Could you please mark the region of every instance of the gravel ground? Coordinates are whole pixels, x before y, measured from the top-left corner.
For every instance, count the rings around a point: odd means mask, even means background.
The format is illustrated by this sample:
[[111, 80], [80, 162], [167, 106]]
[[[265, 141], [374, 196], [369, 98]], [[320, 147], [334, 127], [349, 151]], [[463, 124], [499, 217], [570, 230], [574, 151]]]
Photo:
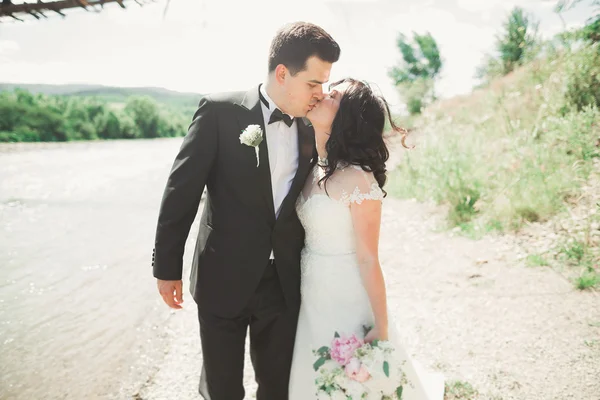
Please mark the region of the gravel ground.
[[[0, 380], [0, 399], [107, 399], [184, 400], [199, 399], [196, 389], [202, 360], [195, 304], [186, 291], [183, 311], [171, 312], [159, 299], [149, 266], [156, 213], [165, 179], [180, 141], [173, 139], [0, 146], [0, 194], [1, 240], [3, 245], [0, 296], [2, 358]], [[441, 210], [427, 204], [389, 198], [384, 203], [380, 256], [386, 275], [391, 308], [408, 350], [426, 367], [444, 373], [450, 383], [455, 380], [469, 383], [479, 392], [478, 399], [551, 400], [555, 399], [600, 400], [600, 297], [593, 291], [580, 292], [557, 270], [546, 267], [526, 268], [516, 238], [507, 236], [474, 241], [439, 230]], [[253, 370], [248, 362], [245, 379], [248, 399], [254, 398]], [[198, 222], [194, 224], [185, 259], [189, 267]], [[402, 152], [393, 151], [390, 165], [396, 163]]]
[[[471, 398], [497, 400], [551, 400], [555, 399], [600, 400], [600, 297], [594, 292], [579, 292], [561, 276], [549, 268], [528, 268], [518, 259], [512, 237], [490, 238], [475, 241], [438, 231], [440, 211], [433, 206], [412, 201], [389, 198], [384, 201], [380, 254], [388, 288], [390, 306], [408, 350], [426, 367], [444, 373], [450, 386], [454, 381], [468, 382], [479, 393]], [[195, 307], [188, 293], [185, 310], [172, 313], [169, 322], [169, 334], [164, 359], [143, 387], [135, 393], [134, 398], [148, 400], [199, 399], [196, 389], [202, 360]], [[247, 399], [256, 398], [253, 372], [247, 355], [245, 379]]]

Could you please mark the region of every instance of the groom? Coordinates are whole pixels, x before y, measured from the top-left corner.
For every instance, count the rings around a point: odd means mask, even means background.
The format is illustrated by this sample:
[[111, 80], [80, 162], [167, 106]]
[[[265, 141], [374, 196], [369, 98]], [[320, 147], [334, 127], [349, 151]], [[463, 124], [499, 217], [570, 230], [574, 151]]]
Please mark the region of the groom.
[[[300, 255], [304, 239], [304, 231], [295, 211], [295, 203], [309, 171], [315, 148], [313, 130], [302, 119], [323, 96], [322, 85], [328, 81], [332, 64], [339, 59], [340, 48], [330, 35], [321, 28], [309, 23], [300, 22], [283, 27], [274, 38], [270, 46], [267, 82], [246, 92], [209, 95], [202, 99], [172, 167], [163, 196], [158, 220], [153, 258], [153, 273], [163, 300], [172, 308], [182, 308], [182, 261], [185, 243], [205, 186], [207, 193], [192, 265], [190, 290], [197, 305], [204, 363], [200, 383], [200, 393], [206, 400], [240, 400], [244, 399], [243, 372], [246, 332], [250, 331], [250, 352], [258, 387], [257, 400], [286, 400], [300, 301]], [[245, 140], [246, 135], [256, 134], [254, 141]]]

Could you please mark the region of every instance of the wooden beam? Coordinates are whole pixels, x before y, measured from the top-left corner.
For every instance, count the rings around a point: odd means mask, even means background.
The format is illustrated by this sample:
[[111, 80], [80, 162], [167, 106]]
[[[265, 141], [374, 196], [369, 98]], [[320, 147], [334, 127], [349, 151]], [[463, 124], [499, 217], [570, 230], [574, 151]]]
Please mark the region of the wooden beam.
[[67, 16], [58, 9], [50, 9], [53, 11], [59, 14], [64, 17], [65, 17]]
[[125, 9], [124, 0], [58, 0], [45, 2], [38, 0], [37, 3], [22, 3], [18, 4], [8, 3], [3, 3], [0, 7], [0, 17], [7, 16], [11, 16], [15, 19], [14, 14], [30, 14], [30, 11], [37, 12], [44, 10], [48, 10], [56, 12], [64, 16], [61, 10], [88, 6], [103, 5], [107, 3], [118, 3], [123, 8]]
[[89, 6], [89, 3], [85, 0], [77, 0], [77, 1], [82, 8], [86, 10], [87, 10], [87, 6]]

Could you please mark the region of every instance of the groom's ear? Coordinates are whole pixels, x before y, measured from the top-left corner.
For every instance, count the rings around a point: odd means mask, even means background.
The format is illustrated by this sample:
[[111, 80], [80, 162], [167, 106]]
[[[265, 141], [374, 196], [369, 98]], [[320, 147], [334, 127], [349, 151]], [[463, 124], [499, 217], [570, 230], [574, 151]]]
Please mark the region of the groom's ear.
[[289, 74], [289, 71], [285, 65], [281, 64], [280, 64], [276, 67], [275, 72], [275, 78], [279, 84], [283, 85], [286, 79]]

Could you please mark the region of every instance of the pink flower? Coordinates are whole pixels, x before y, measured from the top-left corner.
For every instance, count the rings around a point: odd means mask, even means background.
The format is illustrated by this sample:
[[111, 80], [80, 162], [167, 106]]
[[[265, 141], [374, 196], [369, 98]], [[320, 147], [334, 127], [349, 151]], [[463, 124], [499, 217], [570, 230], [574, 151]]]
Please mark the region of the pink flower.
[[360, 348], [364, 345], [364, 341], [358, 338], [354, 335], [348, 337], [343, 336], [338, 338], [334, 338], [332, 342], [330, 352], [331, 358], [343, 366], [347, 364], [353, 356], [356, 349]]
[[366, 367], [356, 358], [352, 358], [349, 362], [345, 367], [345, 372], [348, 377], [358, 382], [362, 383], [369, 379], [370, 375]]

